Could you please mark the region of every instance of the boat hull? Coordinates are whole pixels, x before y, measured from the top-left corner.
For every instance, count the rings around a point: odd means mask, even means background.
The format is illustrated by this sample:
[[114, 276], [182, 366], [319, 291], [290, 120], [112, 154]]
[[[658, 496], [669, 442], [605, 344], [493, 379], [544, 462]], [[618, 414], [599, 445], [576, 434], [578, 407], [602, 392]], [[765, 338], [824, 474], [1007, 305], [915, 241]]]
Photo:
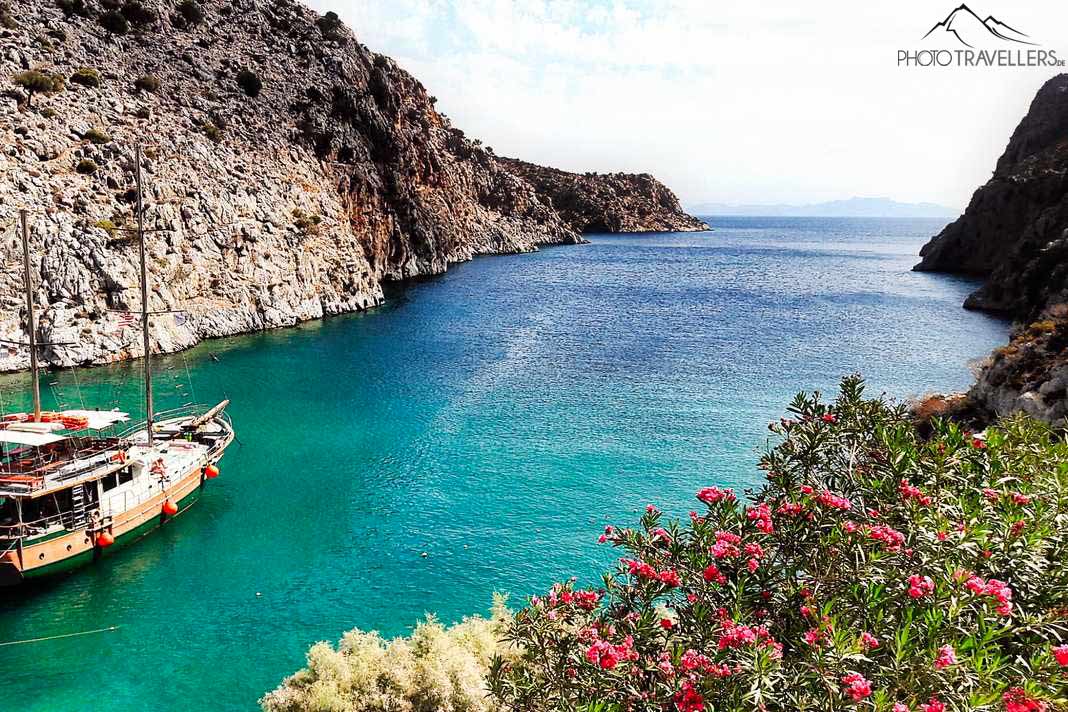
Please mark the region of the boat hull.
[[[113, 516], [107, 529], [116, 540], [107, 548], [96, 546], [96, 533], [86, 528], [60, 532], [24, 542], [21, 549], [13, 549], [0, 556], [0, 587], [16, 586], [24, 582], [42, 579], [64, 574], [90, 563], [130, 544], [181, 514], [199, 499], [206, 482], [204, 469], [207, 465], [217, 463], [226, 447], [232, 441], [232, 432], [220, 449], [185, 471], [175, 483], [127, 510], [118, 513]], [[176, 503], [179, 509], [175, 515], [164, 515], [163, 509], [164, 502], [169, 499]]]

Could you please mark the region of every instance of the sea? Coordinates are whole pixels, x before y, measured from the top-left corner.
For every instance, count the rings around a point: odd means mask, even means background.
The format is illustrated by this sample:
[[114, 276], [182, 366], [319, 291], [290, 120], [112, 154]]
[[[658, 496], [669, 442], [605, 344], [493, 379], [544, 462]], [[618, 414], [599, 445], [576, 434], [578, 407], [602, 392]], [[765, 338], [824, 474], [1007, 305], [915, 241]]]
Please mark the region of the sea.
[[[533, 254], [479, 258], [433, 278], [391, 287], [382, 308], [285, 329], [207, 342], [189, 351], [156, 359], [155, 395], [160, 408], [227, 398], [238, 436], [197, 505], [162, 529], [92, 566], [45, 585], [0, 593], [0, 709], [21, 711], [256, 710], [258, 698], [302, 666], [307, 647], [356, 627], [402, 636], [429, 612], [448, 622], [487, 611], [494, 592], [508, 593], [513, 606], [571, 575], [590, 581], [612, 563], [612, 553], [595, 542], [604, 525], [633, 523], [648, 502], [684, 518], [701, 486], [760, 487], [757, 459], [769, 444], [768, 422], [778, 418], [795, 392], [819, 390], [831, 398], [843, 374], [863, 373], [869, 394], [901, 400], [931, 392], [967, 388], [975, 361], [1007, 338], [1007, 322], [960, 308], [974, 283], [958, 276], [911, 272], [921, 245], [943, 225], [934, 220], [714, 217], [712, 232], [590, 235], [590, 244], [547, 248]], [[50, 373], [43, 379], [46, 404], [140, 410], [141, 365], [136, 363]], [[0, 377], [0, 404], [9, 411], [28, 405], [28, 375]]]

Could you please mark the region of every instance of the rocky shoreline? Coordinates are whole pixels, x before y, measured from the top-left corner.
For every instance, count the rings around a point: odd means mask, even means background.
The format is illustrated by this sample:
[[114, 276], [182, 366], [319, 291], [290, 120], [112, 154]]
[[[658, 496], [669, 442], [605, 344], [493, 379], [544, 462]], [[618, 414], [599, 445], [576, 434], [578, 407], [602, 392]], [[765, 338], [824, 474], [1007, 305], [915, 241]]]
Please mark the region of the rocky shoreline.
[[[450, 264], [481, 255], [535, 251], [540, 245], [577, 244], [592, 225], [618, 231], [708, 228], [683, 212], [672, 192], [647, 174], [584, 177], [582, 220], [561, 203], [561, 193], [533, 184], [526, 174], [453, 126], [421, 84], [387, 57], [370, 51], [332, 14], [322, 16], [291, 0], [134, 0], [114, 9], [105, 1], [65, 2], [22, 0], [0, 12], [0, 130], [4, 148], [0, 155], [0, 339], [25, 341], [19, 244], [13, 225], [18, 206], [29, 209], [39, 310], [38, 340], [76, 344], [43, 352], [43, 363], [56, 367], [105, 363], [142, 356], [137, 330], [121, 327], [122, 311], [139, 309], [137, 246], [129, 237], [134, 224], [133, 145], [144, 144], [146, 246], [152, 275], [151, 310], [178, 312], [154, 318], [155, 349], [170, 353], [210, 339], [375, 307], [383, 301], [382, 283], [444, 272]], [[0, 372], [28, 367], [25, 350], [0, 351]]]
[[1045, 82], [1013, 134], [989, 181], [976, 191], [964, 214], [923, 247], [917, 270], [964, 273], [983, 277], [984, 284], [967, 298], [963, 306], [1007, 315], [1016, 321], [1009, 343], [993, 352], [982, 365], [976, 383], [964, 397], [952, 399], [943, 411], [983, 424], [1004, 413], [1023, 412], [1047, 422], [1063, 422], [1068, 413], [1068, 74], [1060, 74]]

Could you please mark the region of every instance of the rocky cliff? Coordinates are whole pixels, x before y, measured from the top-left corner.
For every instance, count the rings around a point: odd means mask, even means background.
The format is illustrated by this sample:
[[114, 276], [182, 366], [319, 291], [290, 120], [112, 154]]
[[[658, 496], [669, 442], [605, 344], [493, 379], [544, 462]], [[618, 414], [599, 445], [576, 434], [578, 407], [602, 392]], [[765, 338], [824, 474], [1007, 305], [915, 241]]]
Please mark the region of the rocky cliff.
[[[285, 325], [380, 304], [383, 282], [442, 272], [451, 263], [482, 254], [532, 251], [540, 245], [581, 242], [578, 232], [544, 193], [450, 124], [421, 84], [387, 57], [368, 50], [332, 13], [322, 16], [288, 0], [0, 0], [0, 323], [0, 339], [25, 340], [15, 224], [18, 206], [29, 209], [41, 341], [75, 343], [43, 354], [51, 365], [97, 363], [140, 355], [138, 333], [121, 325], [123, 310], [140, 308], [136, 243], [130, 238], [135, 217], [134, 144], [144, 146], [145, 220], [151, 282], [150, 309], [161, 312], [152, 327], [159, 351], [183, 349], [207, 338]], [[621, 224], [618, 205], [631, 199], [612, 190], [613, 199], [596, 218], [606, 225]], [[632, 186], [663, 206], [666, 188], [643, 175]], [[0, 371], [26, 367], [28, 355], [17, 349], [0, 353]], [[649, 213], [643, 218], [657, 229], [668, 219]]]
[[967, 273], [984, 277], [983, 285], [966, 299], [965, 307], [1005, 313], [1017, 320], [1010, 343], [996, 350], [984, 364], [965, 406], [988, 415], [1019, 410], [1049, 421], [1058, 421], [1068, 415], [1068, 220], [1068, 74], [1061, 74], [1048, 81], [1038, 92], [1028, 112], [1015, 131], [990, 180], [976, 191], [965, 213], [924, 246], [916, 269]]
[[511, 172], [525, 179], [543, 196], [547, 196], [554, 208], [573, 229], [582, 233], [666, 231], [696, 231], [710, 229], [706, 223], [685, 213], [674, 193], [649, 174], [595, 173], [578, 174], [540, 166], [516, 159], [500, 158], [500, 162]]

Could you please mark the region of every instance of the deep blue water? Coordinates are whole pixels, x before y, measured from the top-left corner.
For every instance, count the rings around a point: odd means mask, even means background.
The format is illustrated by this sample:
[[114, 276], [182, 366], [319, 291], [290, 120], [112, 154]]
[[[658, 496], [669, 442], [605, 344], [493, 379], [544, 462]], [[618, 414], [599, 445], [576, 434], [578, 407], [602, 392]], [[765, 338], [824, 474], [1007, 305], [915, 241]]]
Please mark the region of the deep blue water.
[[[605, 522], [630, 522], [648, 501], [683, 515], [700, 485], [758, 485], [755, 463], [773, 420], [797, 389], [833, 389], [840, 375], [860, 370], [873, 391], [900, 396], [965, 387], [972, 380], [966, 363], [1005, 340], [1006, 324], [959, 307], [974, 285], [957, 277], [910, 272], [920, 245], [942, 225], [930, 220], [715, 218], [712, 233], [594, 236], [590, 245], [546, 249], [532, 255], [488, 258], [457, 266], [438, 278], [395, 289], [383, 309], [288, 330], [217, 341], [163, 361], [157, 387], [163, 406], [187, 400], [189, 378], [202, 402], [228, 396], [241, 441], [223, 459], [223, 473], [193, 510], [164, 530], [92, 568], [30, 594], [0, 597], [0, 642], [120, 625], [117, 632], [0, 648], [0, 710], [254, 710], [257, 697], [300, 666], [307, 646], [356, 626], [398, 635], [429, 610], [449, 620], [487, 609], [493, 591], [509, 591], [519, 599], [573, 573], [591, 579], [611, 556], [594, 541]], [[137, 399], [137, 364], [55, 375], [51, 380], [67, 403], [81, 395], [93, 402]], [[25, 401], [25, 375], [0, 379], [4, 402]]]

